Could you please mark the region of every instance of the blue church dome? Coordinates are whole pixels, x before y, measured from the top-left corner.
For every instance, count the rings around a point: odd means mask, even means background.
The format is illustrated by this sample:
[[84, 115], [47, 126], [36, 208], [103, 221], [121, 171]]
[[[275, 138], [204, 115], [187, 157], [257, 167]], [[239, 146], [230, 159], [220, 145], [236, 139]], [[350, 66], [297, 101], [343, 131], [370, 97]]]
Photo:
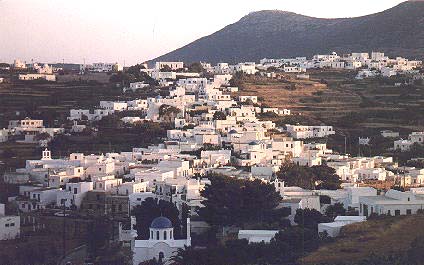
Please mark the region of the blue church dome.
[[164, 229], [173, 228], [172, 222], [167, 218], [162, 216], [160, 217], [158, 217], [153, 220], [150, 226], [150, 228], [157, 229]]

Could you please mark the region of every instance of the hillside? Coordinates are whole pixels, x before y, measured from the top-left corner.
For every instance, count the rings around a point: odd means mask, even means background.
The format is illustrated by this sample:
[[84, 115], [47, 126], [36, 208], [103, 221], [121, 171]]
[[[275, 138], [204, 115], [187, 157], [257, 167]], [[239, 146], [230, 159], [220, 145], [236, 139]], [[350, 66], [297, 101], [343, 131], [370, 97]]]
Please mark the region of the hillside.
[[422, 238], [424, 235], [424, 229], [420, 228], [424, 225], [424, 216], [419, 215], [414, 216], [392, 217], [375, 220], [371, 220], [363, 223], [349, 225], [343, 228], [340, 236], [332, 243], [322, 246], [316, 251], [311, 253], [304, 258], [300, 260], [299, 264], [304, 265], [315, 265], [324, 264], [328, 265], [361, 264], [376, 264], [363, 261], [369, 258], [375, 258], [379, 257], [381, 264], [417, 264], [415, 263], [393, 263], [388, 260], [384, 262], [380, 259], [393, 256], [397, 258], [407, 255], [406, 259], [412, 260], [417, 258], [415, 252], [422, 253]]
[[410, 58], [424, 58], [424, 15], [424, 1], [409, 1], [382, 12], [361, 17], [351, 18], [329, 19], [315, 18], [284, 11], [264, 11], [254, 12], [244, 17], [237, 22], [226, 27], [219, 31], [195, 41], [183, 47], [159, 57], [152, 61], [172, 61], [176, 60], [186, 62], [205, 61], [213, 63], [222, 62], [258, 61], [263, 58], [284, 58], [298, 56], [311, 56], [318, 53], [327, 53], [333, 51], [340, 53], [359, 52], [376, 50], [385, 52], [391, 56], [404, 56]]

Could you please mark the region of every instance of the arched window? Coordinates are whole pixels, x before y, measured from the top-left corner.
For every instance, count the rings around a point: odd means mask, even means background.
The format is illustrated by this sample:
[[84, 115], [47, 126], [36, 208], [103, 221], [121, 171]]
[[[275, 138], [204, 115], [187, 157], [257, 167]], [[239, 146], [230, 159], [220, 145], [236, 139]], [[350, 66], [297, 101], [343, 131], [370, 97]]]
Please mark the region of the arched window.
[[156, 239], [159, 240], [159, 235], [160, 237], [159, 232], [160, 231], [157, 231], [156, 234]]
[[173, 231], [171, 229], [170, 234], [170, 239], [173, 239]]
[[153, 239], [154, 235], [153, 236], [153, 231], [151, 231], [151, 239]]
[[167, 240], [167, 233], [168, 232], [164, 231], [164, 240]]

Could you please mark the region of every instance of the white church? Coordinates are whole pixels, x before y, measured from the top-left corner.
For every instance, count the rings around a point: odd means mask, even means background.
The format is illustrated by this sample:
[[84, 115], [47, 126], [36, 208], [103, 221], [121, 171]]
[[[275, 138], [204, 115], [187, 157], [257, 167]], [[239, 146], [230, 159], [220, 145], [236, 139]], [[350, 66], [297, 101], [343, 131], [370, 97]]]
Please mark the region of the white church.
[[[148, 240], [133, 240], [132, 244], [133, 258], [133, 264], [137, 265], [140, 263], [154, 258], [163, 262], [163, 264], [168, 264], [169, 259], [174, 255], [175, 255], [177, 250], [186, 246], [191, 246], [190, 225], [190, 218], [187, 219], [187, 238], [178, 240], [174, 239], [174, 229], [171, 221], [167, 218], [162, 216], [154, 219], [150, 226], [150, 236]], [[137, 235], [136, 233], [132, 233], [134, 239]]]

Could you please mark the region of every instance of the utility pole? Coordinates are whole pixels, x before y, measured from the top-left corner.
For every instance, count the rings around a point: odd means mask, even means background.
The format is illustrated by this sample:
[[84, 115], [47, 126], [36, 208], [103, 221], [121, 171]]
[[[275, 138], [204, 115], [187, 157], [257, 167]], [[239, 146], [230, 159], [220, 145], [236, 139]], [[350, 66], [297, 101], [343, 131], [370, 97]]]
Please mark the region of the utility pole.
[[65, 204], [65, 199], [62, 199], [63, 209], [63, 257], [66, 257], [66, 231], [65, 233], [66, 229], [66, 213], [65, 215], [66, 211]]

